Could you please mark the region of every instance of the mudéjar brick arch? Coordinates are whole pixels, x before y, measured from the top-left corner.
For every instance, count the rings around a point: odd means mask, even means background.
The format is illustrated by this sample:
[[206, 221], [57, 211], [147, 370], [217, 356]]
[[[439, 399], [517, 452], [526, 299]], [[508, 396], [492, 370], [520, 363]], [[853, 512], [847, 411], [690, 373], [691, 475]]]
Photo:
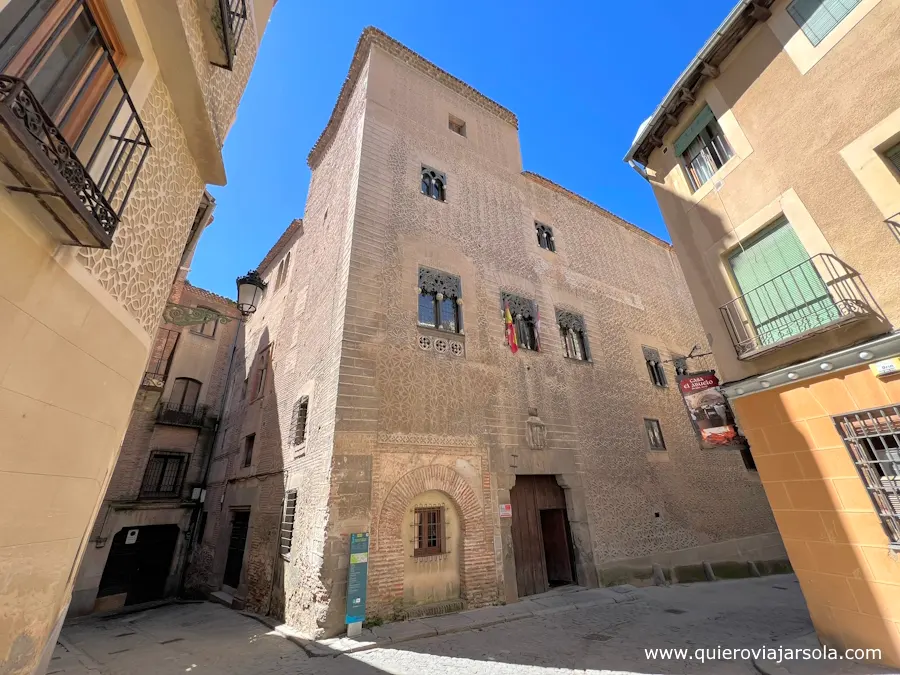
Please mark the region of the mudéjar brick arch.
[[404, 584], [404, 542], [401, 530], [403, 518], [415, 496], [428, 491], [439, 491], [449, 496], [458, 511], [461, 527], [460, 595], [465, 600], [481, 599], [496, 588], [496, 575], [494, 566], [493, 547], [485, 521], [486, 513], [476, 493], [461, 475], [447, 466], [432, 465], [412, 470], [399, 479], [388, 492], [373, 524], [369, 562], [369, 588], [367, 611], [371, 614], [384, 615], [397, 607], [397, 602], [402, 601]]

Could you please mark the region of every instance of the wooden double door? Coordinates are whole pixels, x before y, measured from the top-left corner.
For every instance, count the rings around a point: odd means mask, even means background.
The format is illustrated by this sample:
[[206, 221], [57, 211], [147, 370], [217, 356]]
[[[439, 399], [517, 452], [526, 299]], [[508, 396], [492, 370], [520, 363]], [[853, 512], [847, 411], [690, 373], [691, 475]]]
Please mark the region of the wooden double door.
[[545, 592], [553, 587], [575, 583], [573, 552], [563, 489], [558, 485], [554, 476], [540, 475], [519, 475], [511, 492], [512, 521], [511, 525], [516, 571], [517, 588], [519, 597]]

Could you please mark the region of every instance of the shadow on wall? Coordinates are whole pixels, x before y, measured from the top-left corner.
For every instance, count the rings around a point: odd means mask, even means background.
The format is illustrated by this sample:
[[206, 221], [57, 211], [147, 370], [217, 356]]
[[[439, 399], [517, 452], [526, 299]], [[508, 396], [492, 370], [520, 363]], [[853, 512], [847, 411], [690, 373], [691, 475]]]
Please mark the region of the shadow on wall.
[[[740, 427], [746, 435], [770, 505], [820, 639], [834, 648], [881, 648], [883, 663], [900, 666], [900, 567], [848, 447], [837, 430], [838, 416], [900, 402], [900, 378], [879, 381], [865, 365], [731, 400]], [[847, 265], [839, 279], [822, 278], [816, 294], [798, 292], [777, 302], [757, 301], [732, 278], [710, 278], [719, 273], [691, 254], [709, 248], [698, 245], [696, 228], [701, 228], [715, 243], [731, 232], [726, 218], [703, 205], [690, 203], [669, 191], [656, 190], [661, 201], [668, 201], [663, 211], [684, 219], [670, 230], [705, 329], [710, 332], [724, 383], [813, 357], [890, 330], [890, 326], [861, 277]], [[748, 333], [759, 335], [768, 322], [781, 322], [793, 340], [753, 359], [737, 360], [734, 328], [727, 325], [730, 317], [718, 308], [744, 293], [739, 317]], [[791, 323], [811, 307], [838, 301], [846, 278], [855, 279], [856, 300], [866, 311], [851, 325], [838, 325], [836, 312], [830, 312], [818, 331], [799, 333]], [[817, 266], [807, 269], [811, 280], [821, 271]], [[714, 209], [722, 202], [714, 198], [705, 200]], [[726, 253], [719, 266], [723, 271], [729, 267]]]

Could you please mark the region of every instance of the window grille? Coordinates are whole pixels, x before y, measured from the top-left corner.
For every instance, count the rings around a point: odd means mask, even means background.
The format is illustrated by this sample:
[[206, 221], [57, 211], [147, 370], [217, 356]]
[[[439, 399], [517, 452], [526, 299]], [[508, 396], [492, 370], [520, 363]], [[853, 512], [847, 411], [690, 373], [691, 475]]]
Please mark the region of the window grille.
[[283, 556], [288, 557], [291, 551], [297, 498], [297, 490], [291, 490], [286, 493], [283, 517], [280, 535], [280, 551]]
[[444, 534], [443, 507], [425, 507], [414, 509], [414, 557], [442, 554], [444, 551]]
[[183, 453], [161, 452], [155, 452], [150, 457], [144, 475], [140, 492], [141, 497], [150, 498], [178, 497], [181, 491], [188, 455]]
[[666, 450], [665, 442], [664, 441], [659, 420], [655, 419], [645, 419], [644, 421], [650, 447], [653, 450]]
[[876, 408], [833, 417], [834, 424], [846, 447], [892, 545], [900, 545], [900, 406], [891, 406], [886, 408]]

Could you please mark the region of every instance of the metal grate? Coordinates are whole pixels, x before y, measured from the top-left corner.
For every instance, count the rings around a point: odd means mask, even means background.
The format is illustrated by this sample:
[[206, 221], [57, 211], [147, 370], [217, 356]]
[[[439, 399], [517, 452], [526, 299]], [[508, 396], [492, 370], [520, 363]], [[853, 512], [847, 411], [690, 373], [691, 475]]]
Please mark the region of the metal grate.
[[149, 498], [178, 497], [182, 486], [188, 455], [183, 453], [154, 453], [149, 460], [144, 476], [140, 493], [142, 497]]
[[283, 556], [289, 556], [291, 551], [297, 498], [297, 490], [291, 490], [285, 494], [285, 505], [280, 535], [280, 551]]
[[289, 435], [293, 445], [299, 445], [305, 442], [306, 438], [306, 434], [309, 400], [307, 396], [302, 396], [295, 404], [292, 417], [292, 422], [289, 431]]
[[847, 448], [870, 497], [886, 533], [893, 544], [900, 545], [900, 406], [883, 407], [833, 417], [834, 423]]
[[218, 0], [218, 6], [213, 16], [213, 20], [218, 30], [226, 62], [212, 64], [229, 70], [233, 70], [236, 56], [241, 37], [248, 18], [246, 0]]

